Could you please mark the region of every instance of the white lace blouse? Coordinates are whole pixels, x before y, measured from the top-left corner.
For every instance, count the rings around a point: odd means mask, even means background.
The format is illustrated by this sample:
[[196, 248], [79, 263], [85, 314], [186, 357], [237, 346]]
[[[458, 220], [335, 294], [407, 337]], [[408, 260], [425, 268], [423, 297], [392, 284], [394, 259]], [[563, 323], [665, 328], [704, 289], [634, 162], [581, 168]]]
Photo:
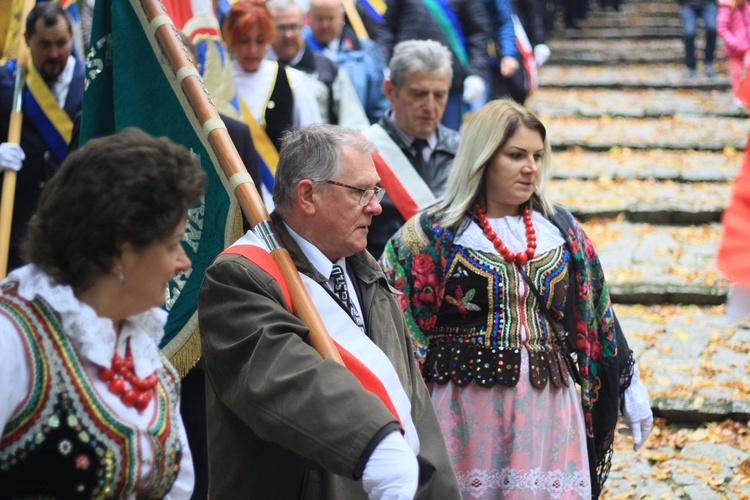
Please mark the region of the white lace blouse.
[[[527, 246], [525, 226], [521, 215], [496, 218], [487, 218], [490, 225], [503, 242], [507, 248], [515, 253], [525, 251]], [[532, 220], [537, 238], [537, 254], [542, 254], [564, 244], [564, 240], [558, 229], [542, 215], [536, 211], [532, 211]], [[493, 244], [487, 237], [481, 227], [477, 223], [472, 223], [454, 239], [454, 243], [474, 250], [492, 254], [499, 255]]]

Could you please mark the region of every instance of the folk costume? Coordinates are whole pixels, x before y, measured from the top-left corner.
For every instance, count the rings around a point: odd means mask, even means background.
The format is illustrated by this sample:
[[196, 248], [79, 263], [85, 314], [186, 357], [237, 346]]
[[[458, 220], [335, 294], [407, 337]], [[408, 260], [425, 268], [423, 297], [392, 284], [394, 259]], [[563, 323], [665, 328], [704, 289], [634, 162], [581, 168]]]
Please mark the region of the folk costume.
[[315, 96], [309, 93], [306, 84], [308, 77], [303, 73], [265, 58], [255, 72], [244, 71], [237, 61], [230, 62], [239, 100], [241, 118], [250, 128], [253, 141], [259, 156], [259, 166], [263, 182], [260, 191], [268, 207], [272, 207], [271, 195], [273, 191], [274, 178], [278, 156], [278, 149], [282, 133], [291, 127], [300, 127], [322, 122]]
[[[11, 240], [8, 264], [11, 270], [23, 265], [18, 252], [29, 221], [36, 209], [40, 195], [46, 183], [57, 171], [66, 153], [71, 136], [73, 118], [80, 112], [85, 78], [85, 63], [70, 55], [66, 66], [56, 81], [47, 86], [30, 60], [27, 69], [28, 73], [22, 101], [23, 119], [20, 145], [26, 156], [22, 169], [18, 172], [11, 230]], [[8, 139], [10, 113], [12, 109], [16, 64], [15, 59], [4, 66], [0, 66], [0, 142]]]
[[[633, 367], [632, 355], [613, 312], [597, 254], [576, 219], [561, 207], [551, 218], [533, 210], [530, 218], [536, 233], [537, 249], [527, 263], [510, 262], [503, 257], [471, 214], [456, 228], [440, 227], [441, 212], [431, 209], [414, 216], [390, 241], [380, 262], [390, 282], [403, 293], [401, 301], [424, 379], [428, 383], [464, 498], [579, 498], [597, 496], [608, 473], [620, 397], [630, 383]], [[527, 250], [526, 225], [520, 216], [488, 220], [491, 228], [512, 253]]]
[[[227, 498], [244, 492], [260, 498], [367, 499], [360, 479], [370, 455], [380, 442], [395, 429], [400, 429], [420, 464], [420, 481], [417, 498], [460, 498], [438, 422], [413, 357], [410, 339], [394, 294], [374, 259], [363, 251], [341, 261], [352, 292], [349, 298], [363, 321], [360, 329], [350, 308], [335, 296], [327, 273], [335, 267], [322, 253], [291, 230], [276, 213], [271, 216], [282, 244], [288, 250], [317, 308], [326, 310], [320, 313], [350, 370], [322, 357], [304, 341], [309, 329], [288, 309], [289, 302], [272, 269], [261, 257], [240, 251], [254, 245], [250, 234], [244, 237], [209, 266], [199, 298], [199, 319], [207, 380], [209, 460], [211, 497]], [[385, 388], [385, 392], [364, 389], [362, 379], [354, 376], [367, 372], [358, 363], [365, 366]], [[354, 356], [347, 358], [341, 348]]]
[[[59, 285], [33, 264], [13, 271], [2, 283], [0, 294], [0, 380], [4, 381], [0, 386], [0, 497], [109, 498], [190, 498], [193, 485], [192, 461], [179, 412], [179, 376], [157, 349], [167, 317], [163, 310], [156, 308], [127, 319], [118, 337], [110, 320], [99, 317], [91, 307], [79, 301], [69, 286]], [[126, 405], [124, 393], [115, 395], [100, 371], [116, 367], [115, 356], [126, 360], [131, 353], [133, 376], [149, 382], [151, 398], [140, 408]]]

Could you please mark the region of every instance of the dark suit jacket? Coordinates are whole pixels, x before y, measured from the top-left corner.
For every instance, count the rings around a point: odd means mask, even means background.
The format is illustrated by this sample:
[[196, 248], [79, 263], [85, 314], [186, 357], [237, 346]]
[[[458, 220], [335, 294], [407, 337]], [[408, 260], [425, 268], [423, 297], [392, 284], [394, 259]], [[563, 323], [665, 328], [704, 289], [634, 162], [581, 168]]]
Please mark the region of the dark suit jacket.
[[[387, 9], [378, 28], [377, 42], [387, 64], [391, 59], [394, 46], [401, 41], [413, 39], [426, 39], [438, 41], [450, 49], [450, 44], [447, 37], [435, 19], [429, 12], [421, 0], [386, 0]], [[489, 67], [487, 52], [487, 46], [489, 27], [486, 13], [481, 0], [447, 0], [462, 27], [469, 64], [463, 67], [452, 50], [453, 76], [451, 93], [463, 91], [463, 80], [469, 75], [475, 75], [487, 78]]]
[[[20, 144], [26, 156], [22, 169], [18, 172], [14, 202], [8, 270], [19, 267], [23, 264], [18, 253], [21, 242], [25, 234], [28, 223], [35, 211], [42, 191], [47, 182], [58, 170], [60, 163], [52, 152], [44, 138], [26, 113], [24, 103], [24, 113]], [[8, 140], [9, 122], [13, 98], [14, 76], [6, 65], [0, 68], [0, 143]], [[77, 59], [64, 109], [72, 120], [80, 112], [85, 78], [85, 63]]]

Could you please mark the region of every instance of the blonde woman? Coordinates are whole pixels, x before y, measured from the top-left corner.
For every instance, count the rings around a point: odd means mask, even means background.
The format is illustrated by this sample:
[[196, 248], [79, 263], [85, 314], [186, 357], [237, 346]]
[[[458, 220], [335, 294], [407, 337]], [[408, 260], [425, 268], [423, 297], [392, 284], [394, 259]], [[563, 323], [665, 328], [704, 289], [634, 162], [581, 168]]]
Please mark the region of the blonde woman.
[[412, 218], [388, 243], [380, 263], [392, 285], [404, 293], [400, 297], [424, 379], [428, 385], [464, 498], [583, 498], [597, 496], [607, 475], [620, 404], [624, 400], [624, 420], [638, 448], [647, 437], [652, 420], [648, 397], [610, 303], [607, 286], [594, 247], [575, 218], [564, 208], [554, 205], [546, 192], [550, 169], [550, 145], [544, 125], [531, 112], [509, 100], [491, 101], [477, 113], [464, 131], [445, 192], [435, 205]]

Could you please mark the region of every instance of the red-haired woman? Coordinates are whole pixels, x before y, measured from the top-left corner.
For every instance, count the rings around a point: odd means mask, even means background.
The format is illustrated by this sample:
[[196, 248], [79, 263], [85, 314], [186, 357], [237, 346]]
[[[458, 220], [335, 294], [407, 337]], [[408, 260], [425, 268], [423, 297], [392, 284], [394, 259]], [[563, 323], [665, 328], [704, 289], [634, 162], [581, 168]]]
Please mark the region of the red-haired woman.
[[282, 133], [290, 126], [304, 126], [322, 121], [315, 97], [305, 83], [308, 77], [299, 71], [281, 66], [276, 62], [265, 58], [266, 50], [275, 37], [275, 27], [269, 12], [263, 0], [240, 0], [231, 6], [222, 26], [222, 33], [233, 59], [231, 64], [238, 95], [241, 101], [243, 120], [248, 122], [248, 111], [257, 123], [263, 127], [271, 140], [277, 147]]

